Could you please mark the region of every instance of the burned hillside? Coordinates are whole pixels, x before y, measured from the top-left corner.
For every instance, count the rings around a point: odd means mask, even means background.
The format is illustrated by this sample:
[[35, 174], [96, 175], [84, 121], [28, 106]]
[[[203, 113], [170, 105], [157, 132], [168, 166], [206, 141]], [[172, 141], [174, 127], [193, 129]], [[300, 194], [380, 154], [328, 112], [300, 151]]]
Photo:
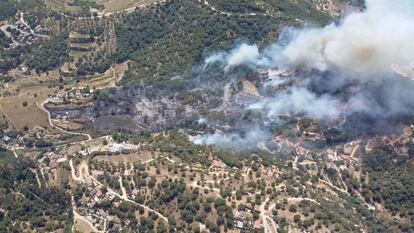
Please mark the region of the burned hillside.
[[[312, 70], [255, 69], [243, 65], [224, 71], [219, 63], [209, 66], [195, 68], [190, 73], [174, 77], [170, 81], [139, 85], [119, 87], [93, 92], [87, 104], [76, 104], [71, 107], [65, 103], [60, 105], [48, 104], [52, 116], [81, 124], [81, 128], [94, 131], [97, 135], [118, 130], [134, 133], [155, 132], [178, 128], [185, 130], [191, 135], [199, 134], [191, 138], [194, 143], [212, 145], [229, 149], [260, 149], [276, 154], [292, 154], [291, 146], [278, 143], [274, 137], [287, 137], [295, 141], [302, 137], [311, 137], [303, 142], [306, 148], [316, 151], [328, 145], [333, 145], [361, 138], [369, 138], [373, 136], [399, 133], [403, 126], [412, 122], [412, 104], [409, 90], [414, 88], [412, 81], [394, 74], [372, 81], [363, 81], [357, 74]], [[297, 125], [304, 121], [313, 126], [308, 129], [300, 129]], [[363, 106], [369, 100], [370, 106]]]
[[[211, 54], [205, 58], [204, 63], [170, 79], [157, 79], [150, 82], [142, 80], [141, 84], [112, 88], [108, 90], [86, 90], [92, 95], [90, 104], [73, 106], [71, 110], [58, 111], [51, 109], [54, 116], [78, 123], [81, 128], [91, 130], [99, 134], [120, 130], [136, 133], [141, 132], [157, 132], [177, 128], [187, 130], [193, 143], [209, 145], [230, 149], [241, 149], [262, 147], [273, 153], [266, 144], [273, 141], [273, 137], [286, 136], [295, 140], [300, 134], [296, 128], [284, 136], [280, 129], [288, 129], [303, 119], [312, 121], [320, 127], [309, 133], [317, 133], [321, 137], [317, 140], [328, 144], [343, 143], [355, 139], [400, 132], [403, 126], [412, 122], [414, 97], [411, 91], [414, 87], [413, 81], [393, 71], [394, 65], [411, 58], [412, 46], [405, 42], [412, 38], [410, 33], [404, 34], [396, 41], [385, 41], [381, 43], [371, 38], [350, 37], [346, 32], [355, 28], [371, 31], [373, 35], [383, 36], [382, 26], [378, 23], [368, 25], [360, 19], [372, 19], [382, 12], [386, 3], [376, 4], [368, 1], [366, 11], [352, 13], [341, 22], [321, 28], [287, 29], [281, 32], [278, 42], [266, 46], [242, 43], [231, 49]], [[398, 17], [409, 22], [413, 20], [408, 11]], [[402, 52], [390, 49], [399, 43], [406, 49]], [[393, 13], [386, 13], [385, 18], [395, 19]], [[341, 53], [341, 45], [349, 48], [346, 53]], [[400, 25], [403, 30], [407, 24]]]

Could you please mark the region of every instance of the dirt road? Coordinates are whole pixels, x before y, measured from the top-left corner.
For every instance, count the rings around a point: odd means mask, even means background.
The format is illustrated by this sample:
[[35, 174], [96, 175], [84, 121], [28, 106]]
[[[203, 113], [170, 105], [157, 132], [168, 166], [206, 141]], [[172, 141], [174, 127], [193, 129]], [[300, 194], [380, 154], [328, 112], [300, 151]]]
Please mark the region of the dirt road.
[[76, 132], [70, 131], [68, 131], [54, 124], [52, 120], [50, 112], [46, 109], [44, 105], [49, 102], [49, 98], [47, 98], [47, 99], [43, 101], [41, 105], [39, 105], [36, 101], [36, 105], [41, 109], [47, 113], [48, 117], [48, 121], [49, 123], [52, 127], [57, 129], [65, 133], [73, 135], [79, 135], [86, 136], [88, 138], [88, 142], [89, 141], [93, 139], [90, 134]]
[[[89, 167], [86, 162], [80, 164], [78, 170], [79, 172], [79, 176], [76, 176], [75, 171], [75, 169], [73, 164], [73, 160], [72, 159], [68, 162], [70, 163], [72, 178], [76, 181], [80, 182], [84, 180], [87, 177], [91, 178], [94, 182], [101, 186], [105, 186], [104, 185], [89, 173]], [[168, 218], [163, 215], [159, 212], [147, 206], [138, 203], [132, 200], [130, 200], [127, 196], [125, 189], [122, 190], [123, 194], [122, 195], [116, 192], [110, 188], [109, 187], [107, 188], [108, 192], [109, 192], [123, 200], [128, 202], [133, 203], [147, 210], [147, 211], [152, 212], [156, 214], [166, 222], [168, 223]], [[121, 176], [119, 180], [121, 185], [122, 185], [122, 179]]]

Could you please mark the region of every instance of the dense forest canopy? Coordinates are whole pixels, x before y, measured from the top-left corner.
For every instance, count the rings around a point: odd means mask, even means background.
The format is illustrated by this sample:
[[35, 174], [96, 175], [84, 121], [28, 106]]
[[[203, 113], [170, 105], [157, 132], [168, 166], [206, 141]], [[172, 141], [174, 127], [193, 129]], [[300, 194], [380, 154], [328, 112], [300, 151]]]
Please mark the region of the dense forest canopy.
[[69, 59], [69, 46], [67, 41], [68, 37], [68, 33], [63, 32], [57, 36], [43, 42], [38, 48], [34, 49], [28, 57], [27, 61], [27, 65], [30, 69], [34, 69], [37, 71], [41, 71], [43, 72], [57, 68]]
[[2, 20], [7, 19], [7, 18], [15, 15], [17, 11], [17, 7], [15, 2], [12, 0], [5, 0], [0, 2], [0, 20]]
[[281, 0], [277, 1], [269, 0], [258, 0], [254, 1], [246, 0], [213, 0], [209, 1], [220, 10], [228, 12], [241, 13], [265, 13], [278, 15], [282, 15], [289, 18], [294, 21], [295, 19], [299, 19], [313, 23], [320, 24], [324, 24], [328, 23], [331, 19], [327, 14], [316, 9], [315, 4], [310, 1], [302, 1], [298, 2], [287, 0]]
[[[414, 219], [414, 180], [412, 179], [414, 175], [414, 166], [410, 157], [402, 156], [395, 156], [392, 151], [385, 148], [383, 149], [379, 149], [369, 153], [364, 158], [364, 170], [369, 173], [370, 178], [368, 184], [363, 186], [363, 191], [365, 199], [377, 203], [384, 203], [384, 206], [394, 215], [399, 215], [403, 217], [408, 217], [413, 223]], [[407, 224], [402, 226], [406, 227], [405, 231], [413, 230], [412, 225]]]
[[31, 9], [31, 8], [40, 6], [44, 6], [44, 4], [42, 0], [18, 0], [20, 1], [14, 0], [3, 0], [1, 1], [0, 2], [0, 20], [4, 20], [9, 18], [15, 15], [19, 9], [20, 10]]
[[201, 63], [204, 57], [217, 50], [227, 48], [236, 43], [242, 42], [265, 44], [275, 40], [279, 31], [282, 27], [293, 23], [289, 16], [281, 15], [261, 15], [251, 16], [235, 14], [231, 15], [222, 15], [192, 0], [180, 0], [176, 1], [170, 1], [160, 7], [135, 12], [125, 17], [123, 21], [116, 25], [116, 30], [118, 49], [115, 59], [118, 63], [129, 59], [133, 61], [133, 65], [123, 80], [124, 84], [138, 81], [143, 79], [152, 81], [156, 80], [169, 79], [173, 76], [190, 70], [193, 65]]
[[[35, 169], [34, 161], [28, 161], [24, 159], [16, 159], [11, 152], [1, 147], [0, 157], [0, 232], [8, 232], [19, 231], [21, 222], [28, 222], [38, 229], [43, 227], [48, 231], [52, 231], [65, 228], [65, 232], [70, 232], [70, 225], [72, 221], [72, 217], [70, 201], [70, 195], [63, 190], [55, 187], [41, 189], [36, 184], [36, 178], [31, 169]], [[49, 220], [53, 220], [56, 224], [51, 224]]]
[[[168, 1], [164, 4], [136, 11], [131, 14], [123, 15], [121, 20], [116, 23], [115, 28], [117, 43], [117, 53], [113, 56], [106, 56], [99, 52], [91, 59], [81, 60], [77, 63], [79, 74], [83, 75], [97, 72], [101, 73], [108, 69], [114, 61], [120, 63], [128, 60], [132, 61], [130, 68], [123, 80], [122, 84], [143, 81], [150, 81], [170, 79], [174, 75], [181, 75], [190, 70], [192, 66], [201, 63], [204, 57], [217, 50], [228, 48], [240, 42], [257, 43], [265, 45], [277, 39], [278, 32], [285, 26], [298, 24], [297, 18], [299, 14], [302, 20], [316, 24], [326, 24], [330, 18], [327, 14], [317, 11], [312, 4], [305, 2], [300, 4], [288, 1], [275, 2], [266, 0], [260, 1], [244, 1], [238, 2], [214, 0], [210, 3], [220, 11], [229, 12], [228, 16], [194, 0], [179, 0], [177, 1]], [[56, 68], [68, 59], [68, 51], [66, 42], [57, 40], [67, 40], [67, 36], [58, 35], [45, 42], [34, 46], [33, 55], [27, 57], [27, 65], [32, 69], [44, 71]], [[4, 7], [0, 15], [6, 18], [15, 14], [20, 9], [29, 9], [44, 4], [39, 0], [24, 0], [20, 1], [8, 0], [1, 3]], [[30, 48], [18, 48], [13, 51], [0, 51], [7, 58], [1, 61], [0, 69], [4, 71], [17, 66], [26, 59], [18, 55]], [[87, 8], [92, 7], [100, 8], [91, 1], [74, 1], [71, 5]], [[30, 16], [25, 18], [30, 25], [39, 20]], [[58, 59], [49, 59], [52, 55]], [[249, 15], [252, 13], [260, 13], [256, 15]]]

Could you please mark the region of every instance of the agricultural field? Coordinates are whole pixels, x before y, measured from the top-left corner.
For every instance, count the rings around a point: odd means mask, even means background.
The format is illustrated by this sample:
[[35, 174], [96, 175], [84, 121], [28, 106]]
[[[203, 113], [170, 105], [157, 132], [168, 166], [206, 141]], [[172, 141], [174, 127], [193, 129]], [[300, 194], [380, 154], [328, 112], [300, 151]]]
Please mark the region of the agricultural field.
[[95, 1], [91, 0], [44, 0], [46, 6], [52, 9], [57, 10], [62, 12], [78, 14], [86, 15], [90, 13], [90, 8], [98, 8], [102, 9], [103, 6], [96, 3]]
[[95, 232], [93, 228], [92, 229], [90, 225], [87, 221], [78, 219], [76, 220], [75, 221], [74, 230], [80, 232], [86, 233], [90, 233]]
[[97, 160], [97, 161], [101, 161], [108, 162], [116, 164], [125, 163], [131, 163], [138, 162], [145, 163], [150, 162], [153, 158], [157, 156], [157, 153], [146, 151], [141, 151], [137, 153], [126, 154], [116, 155], [99, 155], [93, 158]]
[[159, 0], [44, 0], [47, 6], [53, 9], [57, 9], [64, 12], [77, 13], [82, 13], [86, 14], [89, 10], [89, 7], [94, 8], [106, 13], [112, 13], [129, 9], [133, 9], [133, 8], [148, 4], [152, 4], [161, 1]]
[[68, 2], [71, 2], [71, 0], [45, 0], [45, 4], [50, 8], [59, 10], [67, 12], [76, 12], [80, 10], [76, 7], [70, 6], [69, 7]]
[[117, 84], [122, 78], [124, 74], [128, 67], [127, 62], [120, 64], [116, 64], [112, 67], [109, 69], [103, 74], [94, 75], [85, 80], [81, 82], [80, 81], [79, 87], [81, 88], [85, 88], [87, 87], [99, 90], [111, 87], [115, 87]]
[[123, 10], [132, 8], [143, 5], [155, 3], [161, 1], [159, 0], [97, 0], [97, 2], [104, 5], [106, 13], [107, 12], [114, 12], [121, 11]]
[[2, 112], [11, 122], [12, 125], [18, 129], [22, 129], [24, 128], [31, 129], [36, 126], [46, 127], [49, 125], [47, 115], [40, 107], [43, 101], [51, 94], [52, 94], [57, 87], [58, 80], [56, 72], [50, 72], [49, 75], [33, 76], [29, 76], [4, 84], [3, 85], [8, 89], [3, 91], [0, 100], [0, 104]]

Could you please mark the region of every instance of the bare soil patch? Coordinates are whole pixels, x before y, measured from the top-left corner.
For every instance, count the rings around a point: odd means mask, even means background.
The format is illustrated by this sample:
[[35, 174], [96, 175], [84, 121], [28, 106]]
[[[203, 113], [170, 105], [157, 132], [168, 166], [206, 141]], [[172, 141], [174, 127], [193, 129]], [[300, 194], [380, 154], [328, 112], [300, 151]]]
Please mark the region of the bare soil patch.
[[99, 161], [106, 161], [114, 163], [118, 163], [122, 162], [125, 163], [144, 162], [149, 160], [153, 158], [158, 154], [157, 152], [147, 151], [139, 151], [139, 152], [128, 154], [113, 155], [97, 156], [93, 159], [95, 159]]

